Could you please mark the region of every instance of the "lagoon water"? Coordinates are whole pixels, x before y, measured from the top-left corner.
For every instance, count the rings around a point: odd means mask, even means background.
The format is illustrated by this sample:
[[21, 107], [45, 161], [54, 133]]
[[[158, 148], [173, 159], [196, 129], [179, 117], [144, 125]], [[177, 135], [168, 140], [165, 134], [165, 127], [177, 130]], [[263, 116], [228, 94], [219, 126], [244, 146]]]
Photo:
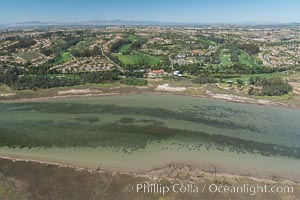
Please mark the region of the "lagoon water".
[[[123, 171], [145, 171], [171, 163], [192, 164], [206, 170], [211, 163], [217, 166], [219, 172], [266, 177], [281, 177], [300, 181], [300, 161], [299, 157], [300, 139], [300, 111], [281, 107], [241, 104], [212, 99], [165, 95], [125, 95], [119, 96], [59, 99], [38, 102], [6, 103], [0, 104], [0, 155], [34, 159], [95, 168], [99, 167]], [[134, 130], [133, 136], [128, 133], [127, 127], [139, 127]], [[40, 142], [40, 146], [30, 146], [32, 141]], [[70, 138], [77, 138], [71, 143], [66, 140]], [[124, 131], [114, 128], [118, 126], [124, 127]], [[112, 131], [107, 131], [107, 125], [111, 125]], [[23, 143], [17, 140], [20, 138], [26, 138]], [[127, 142], [125, 135], [131, 136]], [[61, 137], [61, 141], [54, 139]], [[110, 133], [113, 139], [110, 140]], [[135, 142], [140, 144], [135, 146]]]

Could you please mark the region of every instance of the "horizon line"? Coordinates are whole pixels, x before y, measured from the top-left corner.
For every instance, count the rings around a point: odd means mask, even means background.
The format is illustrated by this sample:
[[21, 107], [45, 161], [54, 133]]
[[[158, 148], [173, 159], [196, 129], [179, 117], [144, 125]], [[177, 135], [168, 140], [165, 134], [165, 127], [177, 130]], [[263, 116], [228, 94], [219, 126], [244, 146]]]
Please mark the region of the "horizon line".
[[123, 19], [94, 19], [96, 20], [76, 21], [73, 22], [69, 21], [60, 21], [62, 22], [56, 21], [47, 21], [31, 20], [14, 22], [2, 23], [0, 23], [0, 25], [4, 25], [4, 26], [17, 24], [21, 25], [22, 24], [38, 23], [43, 24], [55, 24], [66, 25], [90, 23], [97, 23], [104, 22], [102, 23], [108, 22], [106, 23], [113, 22], [117, 22], [117, 21], [121, 22], [142, 23], [159, 23], [167, 25], [169, 24], [186, 25], [211, 25], [215, 24], [228, 25], [270, 25], [291, 24], [300, 24], [300, 22], [290, 21], [292, 22], [265, 22], [261, 21], [261, 22], [257, 21], [233, 22], [190, 22], [170, 21], [149, 20], [141, 20]]

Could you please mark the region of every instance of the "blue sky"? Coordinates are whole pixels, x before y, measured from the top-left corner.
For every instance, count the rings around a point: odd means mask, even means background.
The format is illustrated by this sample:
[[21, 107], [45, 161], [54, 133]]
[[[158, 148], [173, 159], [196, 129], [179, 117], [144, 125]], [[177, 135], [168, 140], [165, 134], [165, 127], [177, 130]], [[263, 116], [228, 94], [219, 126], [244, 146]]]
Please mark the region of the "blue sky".
[[80, 22], [92, 20], [109, 20], [118, 19], [127, 20], [150, 21], [179, 22], [210, 23], [220, 22], [221, 23], [270, 23], [293, 22], [300, 22], [300, 0], [0, 0], [0, 23], [4, 24], [6, 23], [30, 21], [65, 22]]

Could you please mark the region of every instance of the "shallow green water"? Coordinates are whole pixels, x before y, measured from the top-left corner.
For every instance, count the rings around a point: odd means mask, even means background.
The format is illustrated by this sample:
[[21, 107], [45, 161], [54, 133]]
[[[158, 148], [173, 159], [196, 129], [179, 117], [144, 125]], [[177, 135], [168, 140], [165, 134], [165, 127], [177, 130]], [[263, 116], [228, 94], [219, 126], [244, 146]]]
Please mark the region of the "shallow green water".
[[[61, 159], [55, 153], [51, 155], [51, 149], [74, 149], [87, 149], [94, 166], [102, 160], [106, 160], [108, 166], [119, 167], [116, 163], [104, 158], [103, 152], [114, 152], [114, 154], [122, 157], [131, 156], [130, 162], [121, 166], [128, 168], [136, 166], [141, 162], [146, 163], [142, 158], [152, 157], [158, 153], [168, 157], [167, 162], [184, 162], [188, 161], [199, 163], [207, 163], [211, 157], [211, 162], [217, 162], [221, 165], [228, 165], [225, 160], [215, 159], [225, 152], [228, 157], [236, 155], [240, 158], [247, 156], [253, 157], [253, 163], [265, 157], [276, 158], [272, 165], [283, 161], [288, 159], [294, 166], [286, 166], [280, 165], [280, 169], [270, 169], [270, 172], [287, 177], [296, 172], [288, 168], [295, 166], [300, 166], [300, 111], [296, 110], [277, 107], [242, 104], [233, 103], [217, 100], [178, 96], [150, 95], [132, 95], [128, 96], [98, 97], [54, 100], [38, 102], [0, 104], [0, 136], [1, 154], [18, 152], [20, 148], [26, 149], [27, 155], [31, 152], [39, 152], [47, 150], [50, 155], [42, 154], [46, 157]], [[239, 166], [236, 170], [242, 173], [244, 169], [250, 170], [247, 166], [238, 162], [245, 159], [236, 159], [230, 167]], [[86, 155], [74, 159], [81, 163], [85, 163]], [[162, 158], [157, 158], [155, 165], [165, 164]], [[93, 152], [99, 152], [100, 158], [94, 155], [98, 153], [89, 153], [93, 148]], [[282, 173], [284, 169], [289, 169], [290, 174]], [[202, 162], [197, 155], [203, 156]], [[203, 155], [209, 155], [205, 160]], [[138, 159], [137, 155], [144, 155]], [[136, 156], [136, 162], [132, 162]], [[144, 164], [142, 168], [148, 168]], [[256, 172], [262, 171], [256, 168]], [[264, 172], [269, 170], [265, 167]]]

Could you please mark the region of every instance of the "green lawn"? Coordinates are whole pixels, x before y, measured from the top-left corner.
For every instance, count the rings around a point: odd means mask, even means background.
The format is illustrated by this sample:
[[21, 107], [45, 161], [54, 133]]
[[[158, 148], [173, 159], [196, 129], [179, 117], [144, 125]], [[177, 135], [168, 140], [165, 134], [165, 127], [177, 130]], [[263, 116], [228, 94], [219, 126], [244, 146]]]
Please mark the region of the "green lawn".
[[138, 37], [135, 35], [131, 35], [133, 34], [129, 35], [128, 39], [133, 42], [134, 41], [138, 40]]
[[132, 34], [128, 36], [128, 40], [132, 41], [128, 44], [123, 45], [119, 50], [119, 53], [124, 53], [129, 52], [131, 45], [133, 42], [138, 40], [138, 37], [134, 35], [132, 35]]
[[244, 64], [248, 66], [249, 67], [254, 67], [259, 65], [261, 64], [258, 64], [256, 60], [246, 54], [247, 53], [241, 52], [241, 55], [239, 57], [239, 62], [242, 64]]
[[76, 50], [81, 51], [82, 51], [87, 48], [91, 45], [92, 45], [95, 40], [96, 39], [93, 39], [89, 38], [89, 39], [78, 42], [74, 47]]
[[128, 52], [131, 46], [131, 44], [125, 44], [127, 45], [123, 45], [119, 50], [120, 53], [123, 53]]
[[159, 64], [163, 62], [165, 62], [165, 58], [160, 56], [153, 56], [149, 55], [139, 52], [134, 51], [131, 55], [115, 54], [122, 63], [126, 65], [129, 64], [135, 65], [140, 64], [145, 64], [154, 65]]
[[256, 74], [250, 75], [252, 74], [241, 75], [241, 78], [240, 79], [244, 81], [248, 81], [250, 77], [260, 77], [269, 78], [277, 76], [279, 76], [283, 77], [283, 74], [276, 72], [277, 73], [262, 74]]
[[70, 52], [68, 51], [64, 51], [66, 52], [62, 52], [58, 58], [57, 57], [54, 63], [52, 64], [57, 65], [70, 61], [72, 58], [72, 56]]
[[222, 49], [220, 56], [220, 60], [223, 66], [224, 65], [231, 65], [232, 63], [231, 58], [229, 57], [231, 57], [230, 53], [228, 49]]

